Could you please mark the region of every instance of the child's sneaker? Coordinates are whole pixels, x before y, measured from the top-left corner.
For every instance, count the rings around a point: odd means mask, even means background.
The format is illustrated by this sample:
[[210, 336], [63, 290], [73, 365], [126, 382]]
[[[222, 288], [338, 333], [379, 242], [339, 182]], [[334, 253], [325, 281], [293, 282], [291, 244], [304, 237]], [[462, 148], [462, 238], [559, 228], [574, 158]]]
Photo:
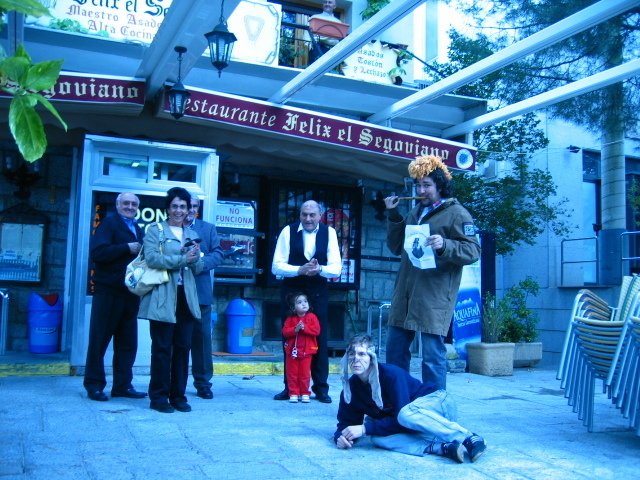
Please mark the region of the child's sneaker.
[[304, 403], [310, 403], [310, 396], [308, 395], [302, 395], [301, 398], [301, 402]]
[[298, 403], [299, 397], [296, 395], [291, 395], [289, 398], [289, 402], [292, 403]]

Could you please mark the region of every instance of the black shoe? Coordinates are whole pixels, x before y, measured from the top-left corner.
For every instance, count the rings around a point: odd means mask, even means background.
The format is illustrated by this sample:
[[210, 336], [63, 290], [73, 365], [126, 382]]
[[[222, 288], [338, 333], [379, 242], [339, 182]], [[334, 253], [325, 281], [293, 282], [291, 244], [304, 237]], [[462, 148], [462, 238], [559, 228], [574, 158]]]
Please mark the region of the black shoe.
[[120, 397], [139, 399], [147, 397], [147, 393], [145, 392], [141, 392], [137, 391], [132, 387], [122, 392], [111, 391], [111, 395], [113, 398]]
[[204, 399], [212, 399], [214, 396], [212, 392], [210, 387], [201, 387], [197, 389], [197, 396]]
[[332, 403], [332, 398], [327, 394], [316, 394], [315, 397], [315, 399], [322, 403], [328, 404]]
[[173, 406], [167, 402], [155, 403], [152, 402], [150, 405], [150, 408], [162, 413], [173, 413], [175, 410]]
[[189, 412], [192, 410], [190, 405], [189, 405], [185, 399], [181, 398], [177, 398], [173, 399], [170, 399], [170, 405], [180, 412]]
[[276, 400], [289, 400], [289, 394], [288, 389], [284, 389], [283, 391], [275, 395], [274, 395], [273, 399]]
[[101, 391], [95, 391], [93, 392], [88, 392], [88, 398], [95, 401], [108, 401], [108, 398], [106, 394], [105, 394]]
[[474, 433], [471, 436], [464, 440], [463, 444], [467, 451], [469, 455], [471, 462], [475, 462], [484, 452], [486, 449], [486, 443], [484, 439], [480, 436]]
[[442, 443], [442, 455], [455, 461], [459, 463], [464, 463], [464, 449], [463, 445], [456, 441], [448, 443]]

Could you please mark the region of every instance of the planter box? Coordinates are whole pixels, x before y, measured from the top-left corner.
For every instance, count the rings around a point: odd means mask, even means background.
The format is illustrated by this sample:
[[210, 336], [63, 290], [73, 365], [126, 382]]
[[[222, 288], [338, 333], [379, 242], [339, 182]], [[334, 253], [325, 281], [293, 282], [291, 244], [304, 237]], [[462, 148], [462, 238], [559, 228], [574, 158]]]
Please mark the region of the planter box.
[[514, 368], [532, 367], [536, 365], [541, 361], [542, 357], [543, 346], [542, 342], [532, 342], [528, 343], [516, 343], [514, 353]]
[[478, 343], [469, 343], [466, 345], [469, 365], [469, 372], [482, 375], [491, 376], [509, 376], [513, 375], [514, 343], [488, 343], [480, 342]]
[[345, 38], [350, 25], [335, 21], [325, 20], [317, 18], [311, 18], [309, 21], [309, 25], [312, 32], [321, 36], [339, 39]]

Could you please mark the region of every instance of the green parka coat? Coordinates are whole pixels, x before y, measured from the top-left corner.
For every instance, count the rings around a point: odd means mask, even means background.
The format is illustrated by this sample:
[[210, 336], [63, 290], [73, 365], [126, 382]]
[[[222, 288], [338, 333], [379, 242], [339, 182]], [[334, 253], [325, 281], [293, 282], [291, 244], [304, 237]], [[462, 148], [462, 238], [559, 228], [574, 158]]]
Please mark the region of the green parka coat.
[[[157, 224], [150, 224], [144, 237], [144, 255], [148, 265], [153, 268], [162, 268], [167, 269], [169, 276], [169, 282], [157, 286], [141, 298], [138, 318], [172, 323], [176, 323], [177, 289], [180, 269], [182, 269], [185, 294], [191, 314], [197, 319], [201, 319], [201, 315], [194, 276], [202, 271], [204, 263], [201, 257], [197, 262], [188, 264], [179, 239], [172, 233], [171, 228], [166, 222], [162, 222], [163, 234], [160, 234]], [[164, 238], [162, 245], [162, 254], [159, 252], [160, 237]], [[192, 236], [196, 236], [195, 231], [186, 229], [185, 236], [190, 231]], [[185, 238], [185, 242], [190, 238]]]
[[[387, 232], [387, 244], [392, 253], [401, 256], [401, 263], [396, 282], [387, 324], [409, 330], [444, 336], [448, 333], [456, 302], [461, 279], [463, 266], [476, 262], [480, 255], [480, 246], [475, 234], [475, 229], [471, 215], [455, 198], [449, 198], [441, 205], [418, 222], [421, 206], [417, 205], [403, 219], [396, 209], [390, 210]], [[414, 266], [404, 248], [405, 232], [405, 225], [416, 225], [429, 223], [431, 235], [441, 235], [444, 240], [444, 251], [435, 255], [436, 269], [421, 269]]]

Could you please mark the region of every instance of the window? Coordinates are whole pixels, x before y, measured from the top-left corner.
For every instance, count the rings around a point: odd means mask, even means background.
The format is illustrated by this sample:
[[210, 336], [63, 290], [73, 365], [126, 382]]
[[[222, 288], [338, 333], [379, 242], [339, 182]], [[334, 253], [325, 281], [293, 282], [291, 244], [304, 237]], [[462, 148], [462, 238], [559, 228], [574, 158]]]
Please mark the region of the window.
[[266, 223], [262, 230], [269, 232], [267, 239], [269, 257], [262, 259], [267, 279], [267, 286], [277, 286], [281, 282], [271, 274], [271, 261], [279, 233], [285, 226], [299, 221], [300, 207], [306, 200], [315, 200], [319, 202], [324, 211], [321, 222], [336, 229], [343, 266], [341, 276], [330, 283], [330, 288], [358, 289], [360, 277], [360, 250], [362, 203], [362, 192], [360, 188], [323, 185], [317, 185], [280, 181], [266, 180], [263, 190], [269, 197], [260, 203], [271, 206], [262, 218]]

